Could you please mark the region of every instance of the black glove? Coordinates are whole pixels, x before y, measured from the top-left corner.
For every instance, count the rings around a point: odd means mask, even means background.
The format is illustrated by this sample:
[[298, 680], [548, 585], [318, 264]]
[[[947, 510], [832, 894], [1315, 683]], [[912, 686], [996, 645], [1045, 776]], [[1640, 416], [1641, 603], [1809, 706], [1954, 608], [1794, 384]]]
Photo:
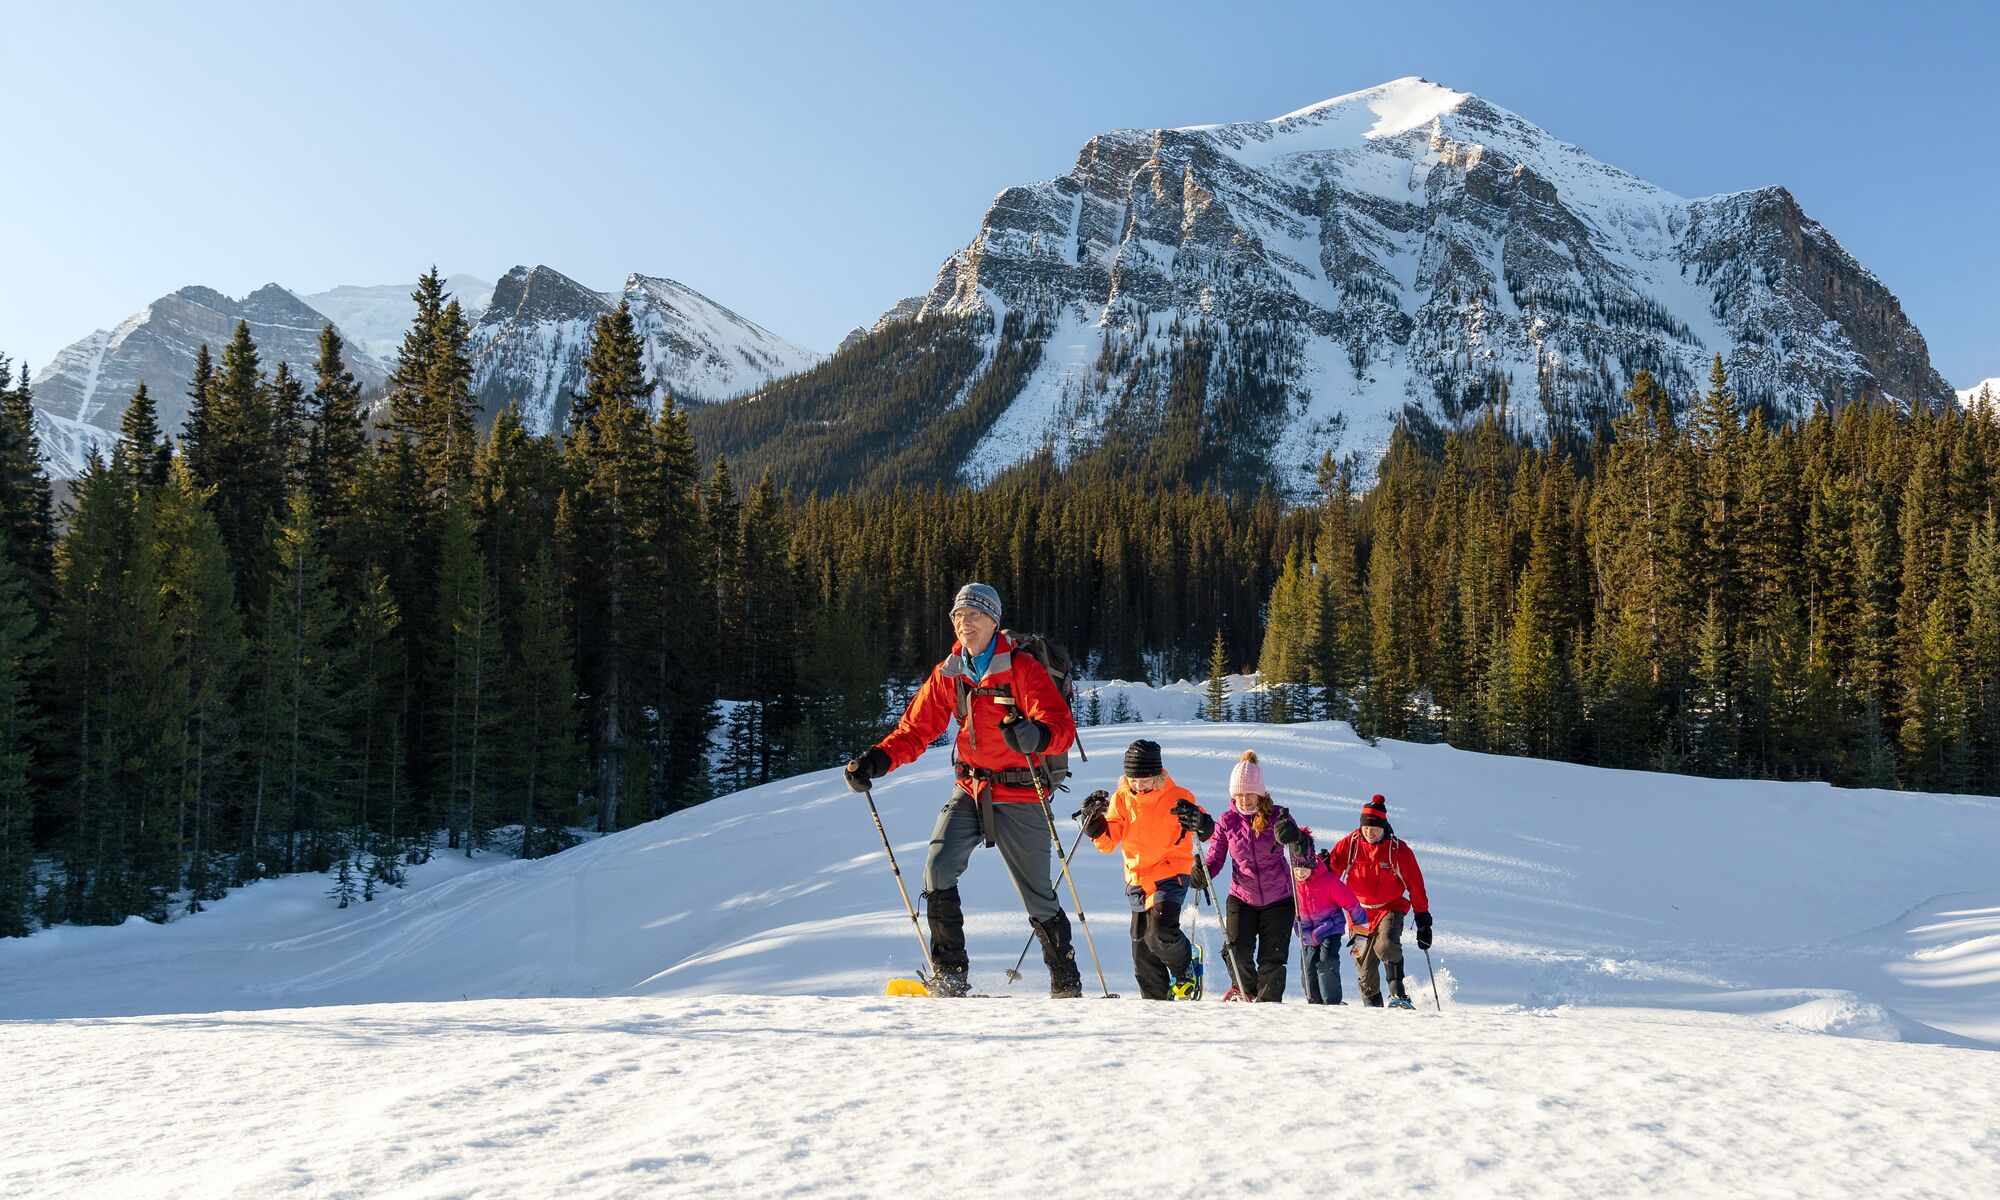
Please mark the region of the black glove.
[[1195, 834], [1197, 838], [1205, 840], [1212, 835], [1215, 821], [1190, 801], [1184, 799], [1176, 803], [1172, 811], [1183, 829]]
[[1278, 844], [1288, 846], [1294, 845], [1300, 842], [1303, 836], [1298, 826], [1287, 813], [1278, 817], [1273, 826], [1275, 838]]
[[1210, 879], [1204, 862], [1198, 858], [1193, 863], [1190, 875], [1190, 886], [1197, 891], [1207, 889], [1210, 884]]
[[1046, 748], [1050, 741], [1049, 730], [1039, 722], [1021, 716], [1017, 713], [1011, 713], [999, 723], [1003, 740], [1014, 752], [1024, 755], [1038, 754]]
[[1085, 835], [1094, 838], [1101, 836], [1109, 829], [1106, 817], [1110, 803], [1109, 793], [1100, 789], [1085, 797], [1081, 812], [1082, 828]]
[[845, 776], [847, 784], [852, 791], [859, 793], [870, 791], [874, 779], [889, 772], [892, 765], [888, 755], [878, 747], [871, 747], [846, 765]]
[[1417, 931], [1416, 941], [1420, 950], [1427, 950], [1433, 945], [1432, 924], [1432, 918], [1429, 912], [1419, 912], [1414, 914]]

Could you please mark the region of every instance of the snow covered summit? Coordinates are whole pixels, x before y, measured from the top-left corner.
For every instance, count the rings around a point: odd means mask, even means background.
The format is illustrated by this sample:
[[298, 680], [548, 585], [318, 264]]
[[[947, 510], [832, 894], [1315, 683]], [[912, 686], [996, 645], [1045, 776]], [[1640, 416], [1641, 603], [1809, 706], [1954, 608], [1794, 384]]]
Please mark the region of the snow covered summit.
[[474, 389], [490, 413], [514, 403], [531, 433], [559, 431], [566, 421], [572, 399], [583, 383], [583, 364], [594, 322], [625, 299], [641, 336], [648, 375], [657, 387], [684, 402], [716, 401], [742, 393], [817, 363], [820, 355], [784, 339], [675, 280], [632, 272], [619, 293], [599, 293], [544, 265], [512, 268], [496, 286], [490, 305], [473, 330]]
[[1033, 367], [960, 468], [974, 482], [1044, 449], [1066, 462], [1127, 431], [1162, 428], [1190, 380], [1235, 421], [1239, 450], [1293, 491], [1306, 492], [1322, 450], [1360, 450], [1370, 464], [1397, 418], [1449, 424], [1503, 400], [1526, 425], [1582, 425], [1619, 408], [1619, 394], [1643, 367], [1684, 398], [1704, 383], [1711, 356], [1721, 354], [1740, 395], [1786, 417], [1868, 396], [1933, 407], [1952, 399], [1897, 299], [1777, 186], [1688, 200], [1609, 165], [1484, 99], [1412, 77], [1334, 98], [1269, 121], [1107, 132], [1088, 141], [1068, 175], [1001, 191], [971, 244], [944, 263], [921, 314], [990, 318], [996, 347], [1006, 313], [1032, 316]]

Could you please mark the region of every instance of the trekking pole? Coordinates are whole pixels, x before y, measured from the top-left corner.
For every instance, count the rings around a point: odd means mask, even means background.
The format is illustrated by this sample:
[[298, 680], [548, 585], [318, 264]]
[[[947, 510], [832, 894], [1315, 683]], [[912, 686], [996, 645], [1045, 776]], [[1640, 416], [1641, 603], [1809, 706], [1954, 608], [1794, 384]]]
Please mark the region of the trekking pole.
[[[1014, 967], [1005, 971], [1009, 984], [1022, 978], [1020, 967], [1024, 963], [1026, 954], [1033, 945], [1036, 937], [1031, 928], [1031, 933]], [[1080, 830], [1068, 853], [1064, 858], [1065, 865], [1074, 854], [1079, 846], [1083, 836]], [[1073, 820], [1081, 816], [1080, 811], [1071, 815]]]
[[1224, 951], [1225, 963], [1240, 994], [1249, 1000], [1251, 993], [1243, 991], [1243, 983], [1250, 978], [1243, 974], [1234, 954], [1234, 948], [1222, 910], [1215, 900], [1212, 888], [1212, 880], [1209, 876], [1205, 864], [1204, 841], [1197, 835], [1195, 851], [1196, 860], [1202, 869], [1202, 884], [1201, 891], [1216, 914], [1216, 920], [1224, 940]]
[[[1299, 888], [1299, 881], [1292, 867], [1290, 850], [1288, 846], [1283, 852], [1286, 872], [1291, 884], [1291, 888], [1294, 901], [1294, 914], [1293, 931], [1297, 936], [1299, 945], [1300, 985], [1309, 998], [1310, 990], [1307, 980], [1307, 971], [1306, 948], [1304, 942], [1303, 909]], [[1292, 824], [1297, 828], [1296, 819]]]
[[[1060, 873], [1071, 893], [1081, 927], [1105, 998], [1113, 998], [1108, 986], [1080, 898], [1066, 859], [1060, 862]], [[1060, 848], [1060, 835], [1052, 811], [1049, 789], [1045, 782], [1039, 755], [1029, 755], [1030, 771], [1054, 845]]]
[[1438, 1011], [1441, 1015], [1442, 1009], [1428, 948], [1420, 947], [1426, 960], [1427, 976], [1433, 989], [1434, 999]]
[[[935, 980], [937, 973], [928, 943], [908, 894], [889, 839], [872, 796], [872, 786], [864, 791], [870, 811], [888, 857], [899, 890], [922, 950], [927, 973], [927, 980]], [[856, 764], [850, 764], [851, 770]]]

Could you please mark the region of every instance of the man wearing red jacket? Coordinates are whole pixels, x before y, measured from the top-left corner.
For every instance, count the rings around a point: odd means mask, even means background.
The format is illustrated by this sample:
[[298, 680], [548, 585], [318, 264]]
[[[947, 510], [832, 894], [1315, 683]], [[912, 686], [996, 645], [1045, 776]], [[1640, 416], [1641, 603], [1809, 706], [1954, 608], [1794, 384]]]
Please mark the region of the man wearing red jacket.
[[1049, 819], [1041, 807], [1030, 757], [1066, 752], [1075, 740], [1075, 725], [1068, 706], [1040, 661], [1018, 652], [999, 628], [1001, 608], [999, 593], [985, 584], [971, 583], [959, 590], [950, 615], [958, 641], [911, 701], [894, 732], [856, 758], [847, 771], [848, 786], [858, 793], [871, 787], [873, 780], [917, 759], [956, 717], [959, 725], [953, 759], [957, 783], [935, 826], [925, 866], [924, 892], [936, 978], [930, 982], [934, 995], [965, 995], [969, 965], [957, 882], [978, 844], [996, 845], [1029, 914], [1051, 975], [1051, 996], [1074, 997], [1082, 995], [1068, 919], [1058, 900], [1051, 877]]
[[1349, 943], [1357, 962], [1360, 989], [1366, 1004], [1380, 1008], [1384, 1003], [1377, 975], [1378, 965], [1387, 969], [1391, 1007], [1412, 1008], [1403, 979], [1401, 936], [1405, 914], [1414, 911], [1418, 946], [1426, 950], [1432, 945], [1432, 921], [1423, 877], [1412, 849], [1396, 837], [1386, 817], [1386, 799], [1377, 793], [1362, 807], [1360, 827], [1337, 842], [1324, 856], [1329, 869], [1343, 878], [1361, 904], [1369, 924], [1354, 927]]

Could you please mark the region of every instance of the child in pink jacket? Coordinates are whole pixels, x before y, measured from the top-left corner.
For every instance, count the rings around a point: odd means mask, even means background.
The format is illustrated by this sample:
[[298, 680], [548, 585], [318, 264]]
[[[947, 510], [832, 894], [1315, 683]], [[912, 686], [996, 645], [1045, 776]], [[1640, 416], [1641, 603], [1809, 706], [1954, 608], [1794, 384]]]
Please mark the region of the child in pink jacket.
[[1365, 926], [1368, 920], [1354, 893], [1315, 852], [1310, 828], [1301, 828], [1302, 839], [1290, 848], [1298, 905], [1297, 923], [1303, 948], [1304, 970], [1308, 1004], [1343, 1004], [1340, 976], [1340, 947], [1349, 922]]

